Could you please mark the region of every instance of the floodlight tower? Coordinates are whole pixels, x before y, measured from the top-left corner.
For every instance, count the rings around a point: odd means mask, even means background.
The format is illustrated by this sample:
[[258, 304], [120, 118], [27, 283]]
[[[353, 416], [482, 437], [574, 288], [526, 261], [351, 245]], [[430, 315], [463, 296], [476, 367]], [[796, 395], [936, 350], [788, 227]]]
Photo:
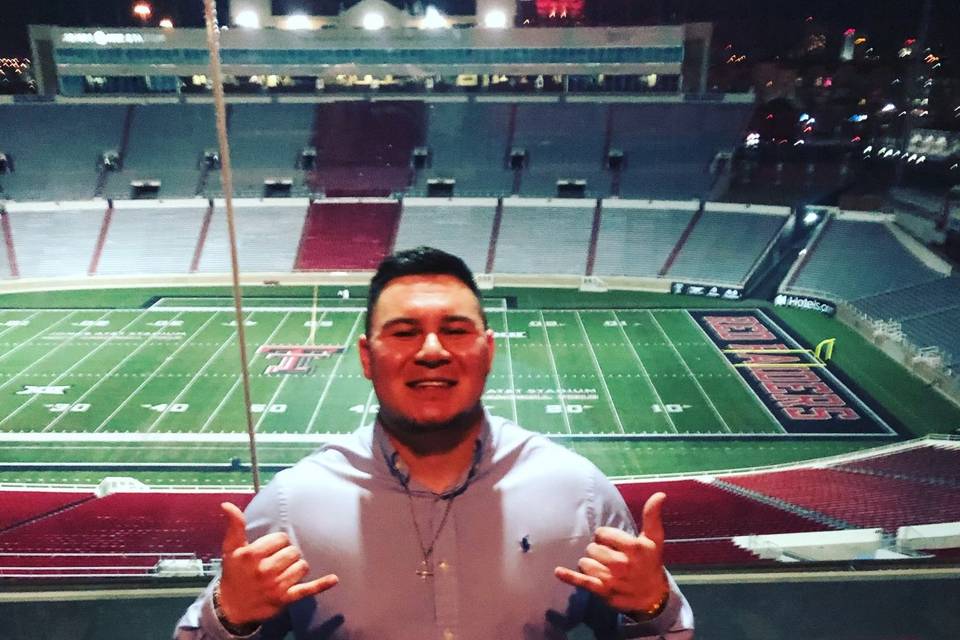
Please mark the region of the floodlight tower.
[[516, 14], [516, 0], [476, 0], [476, 13], [478, 24], [489, 28], [513, 28]]
[[269, 25], [272, 17], [270, 0], [234, 0], [229, 3], [229, 23], [233, 25], [252, 28]]

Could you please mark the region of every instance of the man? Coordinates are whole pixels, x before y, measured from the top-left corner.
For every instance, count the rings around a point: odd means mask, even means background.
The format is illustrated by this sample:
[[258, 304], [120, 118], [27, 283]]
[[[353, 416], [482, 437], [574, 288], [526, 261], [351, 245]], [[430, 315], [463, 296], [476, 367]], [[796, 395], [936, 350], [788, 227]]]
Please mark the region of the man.
[[370, 284], [365, 333], [357, 342], [364, 375], [372, 381], [380, 406], [375, 426], [358, 430], [347, 444], [330, 444], [279, 475], [251, 502], [245, 515], [232, 504], [223, 505], [228, 521], [221, 575], [180, 619], [178, 640], [244, 637], [279, 639], [291, 630], [297, 639], [553, 639], [585, 625], [599, 638], [638, 637], [692, 639], [692, 611], [662, 565], [663, 533], [660, 513], [664, 494], [654, 495], [645, 506], [640, 536], [619, 493], [594, 465], [579, 456], [484, 410], [480, 398], [493, 361], [494, 343], [471, 272], [459, 258], [424, 246], [385, 259]]

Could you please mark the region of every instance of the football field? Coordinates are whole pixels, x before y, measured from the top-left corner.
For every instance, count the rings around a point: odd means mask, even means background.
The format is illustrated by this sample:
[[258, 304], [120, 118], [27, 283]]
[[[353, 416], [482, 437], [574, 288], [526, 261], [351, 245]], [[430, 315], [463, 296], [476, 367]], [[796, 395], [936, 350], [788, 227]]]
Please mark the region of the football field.
[[[786, 353], [800, 345], [761, 310], [695, 311], [680, 309], [515, 310], [502, 301], [486, 299], [489, 326], [495, 331], [497, 354], [483, 401], [495, 413], [511, 417], [528, 428], [565, 438], [706, 438], [889, 435], [893, 433], [860, 398], [847, 389], [807, 352]], [[114, 439], [118, 433], [127, 441], [163, 439], [208, 441], [219, 436], [241, 442], [245, 426], [235, 315], [227, 298], [157, 298], [141, 309], [0, 309], [0, 434], [23, 441], [73, 433], [83, 440]], [[265, 442], [319, 441], [323, 434], [346, 433], [375, 420], [377, 408], [371, 385], [362, 375], [355, 344], [364, 327], [363, 300], [245, 299], [245, 325], [255, 428]], [[837, 402], [823, 397], [777, 395], [770, 390], [783, 390], [783, 376], [803, 376], [841, 394], [842, 405], [860, 421], [838, 414]], [[756, 351], [730, 348], [731, 328], [748, 332], [752, 349], [781, 349], [758, 365]], [[832, 402], [832, 409], [814, 420], [811, 406]], [[759, 331], [778, 343], [757, 346]]]

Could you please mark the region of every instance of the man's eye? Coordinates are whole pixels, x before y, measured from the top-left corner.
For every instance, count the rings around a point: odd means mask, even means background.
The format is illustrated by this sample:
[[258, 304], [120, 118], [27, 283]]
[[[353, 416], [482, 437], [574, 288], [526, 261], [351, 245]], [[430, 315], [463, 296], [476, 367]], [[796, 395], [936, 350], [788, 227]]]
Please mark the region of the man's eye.
[[392, 332], [391, 336], [402, 338], [408, 338], [416, 336], [417, 332], [414, 330], [406, 329], [408, 330], [399, 330]]
[[462, 327], [447, 327], [442, 330], [443, 333], [447, 335], [465, 335], [471, 332], [467, 329]]

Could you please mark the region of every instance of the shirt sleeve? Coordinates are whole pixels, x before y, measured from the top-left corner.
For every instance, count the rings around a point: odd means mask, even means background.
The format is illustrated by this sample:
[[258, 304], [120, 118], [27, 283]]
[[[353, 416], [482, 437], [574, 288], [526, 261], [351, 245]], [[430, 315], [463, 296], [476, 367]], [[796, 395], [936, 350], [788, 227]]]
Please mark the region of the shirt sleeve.
[[[691, 640], [694, 636], [694, 618], [692, 608], [680, 590], [673, 577], [666, 571], [670, 590], [666, 606], [662, 612], [654, 618], [640, 622], [633, 621], [629, 616], [622, 613], [618, 616], [618, 637], [623, 638], [650, 640]], [[596, 470], [594, 478], [596, 526], [609, 526], [618, 528], [636, 535], [637, 526], [619, 491], [600, 471]]]

